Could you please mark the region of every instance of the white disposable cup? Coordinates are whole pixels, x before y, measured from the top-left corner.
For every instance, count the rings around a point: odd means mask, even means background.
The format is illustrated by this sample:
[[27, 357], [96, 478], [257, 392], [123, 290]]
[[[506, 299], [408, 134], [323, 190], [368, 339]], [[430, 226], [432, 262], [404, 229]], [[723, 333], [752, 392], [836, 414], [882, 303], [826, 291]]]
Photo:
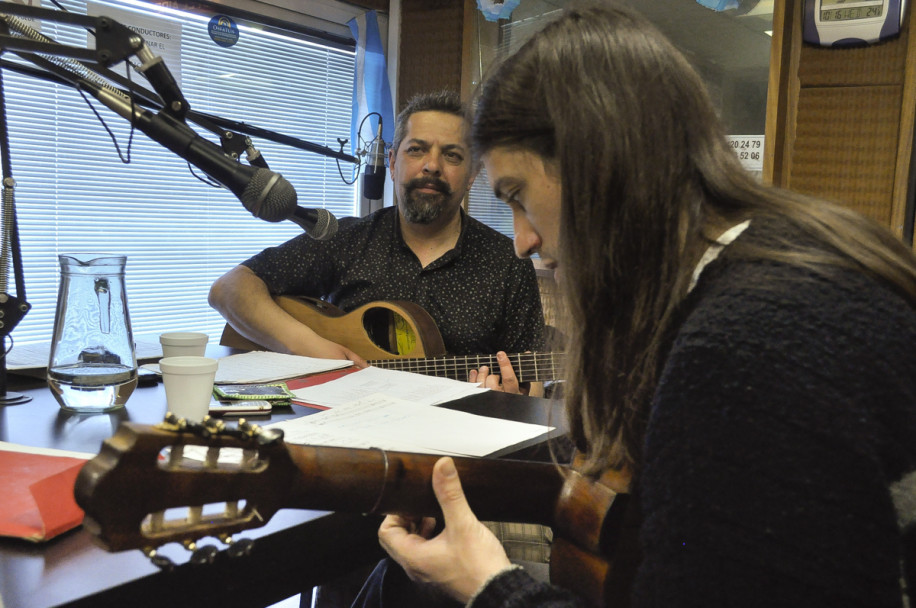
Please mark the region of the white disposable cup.
[[178, 417], [183, 418], [190, 422], [200, 422], [208, 413], [218, 363], [216, 359], [197, 356], [164, 357], [159, 362], [166, 393], [168, 410]]
[[168, 332], [160, 335], [159, 339], [164, 357], [191, 356], [204, 356], [209, 338], [207, 334], [195, 332]]

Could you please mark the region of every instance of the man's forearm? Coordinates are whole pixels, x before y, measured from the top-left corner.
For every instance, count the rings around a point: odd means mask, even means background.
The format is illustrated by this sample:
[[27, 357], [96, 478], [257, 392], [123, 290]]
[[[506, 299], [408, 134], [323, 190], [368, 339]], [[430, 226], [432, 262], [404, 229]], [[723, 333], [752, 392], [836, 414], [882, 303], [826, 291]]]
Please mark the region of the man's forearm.
[[237, 266], [215, 282], [210, 291], [209, 304], [221, 314], [240, 335], [271, 351], [319, 358], [350, 359], [362, 365], [364, 361], [356, 354], [340, 345], [325, 339], [287, 312], [275, 302], [266, 285], [253, 271], [244, 266]]
[[295, 354], [318, 336], [313, 331], [292, 317], [276, 304], [266, 285], [253, 271], [243, 266], [238, 266], [216, 281], [210, 291], [209, 300], [210, 305], [221, 314], [238, 333], [250, 340], [273, 351]]

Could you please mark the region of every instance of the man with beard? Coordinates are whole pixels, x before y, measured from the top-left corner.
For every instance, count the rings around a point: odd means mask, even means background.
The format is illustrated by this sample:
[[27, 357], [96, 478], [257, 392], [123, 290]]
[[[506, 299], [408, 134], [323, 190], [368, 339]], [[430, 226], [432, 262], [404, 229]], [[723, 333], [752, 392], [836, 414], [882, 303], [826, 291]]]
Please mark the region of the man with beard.
[[[455, 93], [439, 92], [415, 97], [399, 115], [388, 161], [398, 203], [361, 218], [344, 218], [335, 237], [321, 242], [302, 234], [279, 246], [266, 249], [220, 277], [211, 288], [209, 302], [243, 336], [274, 351], [323, 358], [346, 358], [365, 366], [364, 359], [344, 345], [326, 340], [278, 306], [272, 296], [288, 294], [320, 298], [347, 312], [377, 300], [406, 300], [420, 305], [435, 320], [449, 355], [459, 355], [525, 352], [542, 348], [543, 318], [535, 272], [530, 261], [516, 258], [511, 240], [467, 215], [460, 206], [476, 174], [467, 139], [468, 126], [463, 105]], [[470, 375], [491, 387], [512, 391], [519, 388], [509, 362], [501, 355], [500, 370], [481, 370]]]

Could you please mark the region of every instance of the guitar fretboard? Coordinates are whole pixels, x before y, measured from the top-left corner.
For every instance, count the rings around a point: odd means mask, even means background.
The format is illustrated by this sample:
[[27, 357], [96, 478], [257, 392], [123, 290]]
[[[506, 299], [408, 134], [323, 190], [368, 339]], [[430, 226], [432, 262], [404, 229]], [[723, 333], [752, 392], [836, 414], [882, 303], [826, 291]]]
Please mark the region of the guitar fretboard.
[[[367, 362], [371, 365], [385, 369], [392, 369], [464, 381], [468, 380], [468, 372], [473, 369], [478, 369], [482, 366], [488, 366], [492, 373], [499, 373], [499, 366], [495, 355], [471, 355], [467, 356], [448, 356], [425, 358], [407, 358], [374, 360]], [[539, 382], [560, 379], [563, 373], [562, 366], [566, 354], [561, 352], [534, 352], [508, 355], [519, 382]]]

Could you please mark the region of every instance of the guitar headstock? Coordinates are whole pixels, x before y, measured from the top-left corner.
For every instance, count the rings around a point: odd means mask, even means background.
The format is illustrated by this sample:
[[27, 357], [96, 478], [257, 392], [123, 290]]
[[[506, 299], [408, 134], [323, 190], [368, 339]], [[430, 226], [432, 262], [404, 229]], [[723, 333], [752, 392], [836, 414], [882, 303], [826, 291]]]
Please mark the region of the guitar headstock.
[[190, 424], [171, 415], [164, 423], [154, 426], [125, 422], [114, 435], [103, 443], [99, 454], [81, 469], [75, 484], [75, 501], [85, 512], [84, 527], [98, 544], [109, 551], [140, 549], [155, 559], [155, 548], [177, 541], [193, 552], [200, 537], [213, 536], [232, 546], [231, 535], [242, 530], [263, 526], [283, 505], [283, 498], [298, 470], [291, 460], [280, 431], [263, 430], [244, 421], [234, 428], [208, 418], [201, 424]]

